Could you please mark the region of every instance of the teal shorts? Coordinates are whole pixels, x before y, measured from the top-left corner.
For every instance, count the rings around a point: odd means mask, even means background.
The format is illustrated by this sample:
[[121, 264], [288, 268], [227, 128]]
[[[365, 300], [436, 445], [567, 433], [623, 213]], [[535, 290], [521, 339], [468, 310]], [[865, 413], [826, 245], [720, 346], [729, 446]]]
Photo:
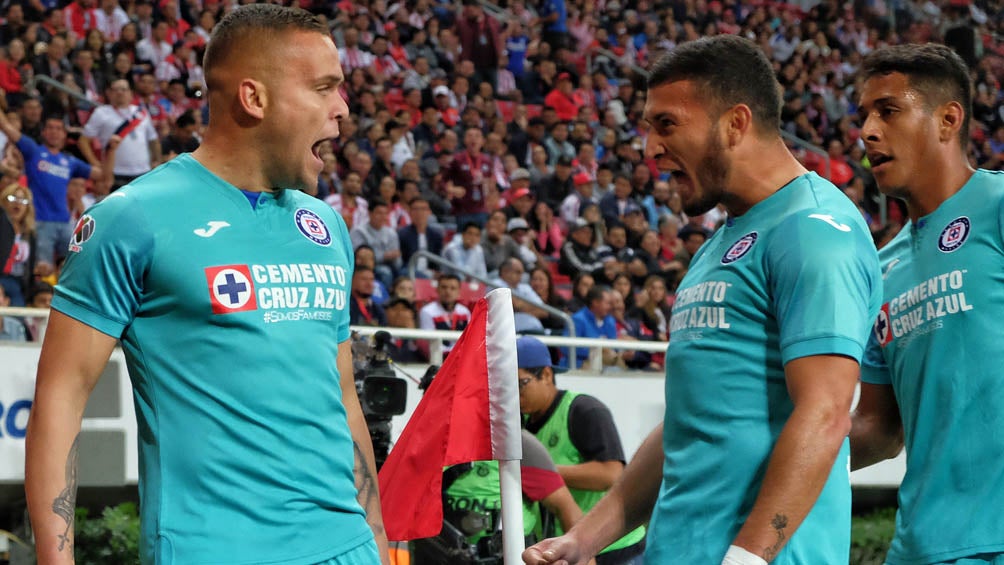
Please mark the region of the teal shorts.
[[318, 565], [377, 565], [381, 563], [381, 560], [375, 540], [371, 538], [368, 541], [357, 546], [346, 553], [317, 564]]

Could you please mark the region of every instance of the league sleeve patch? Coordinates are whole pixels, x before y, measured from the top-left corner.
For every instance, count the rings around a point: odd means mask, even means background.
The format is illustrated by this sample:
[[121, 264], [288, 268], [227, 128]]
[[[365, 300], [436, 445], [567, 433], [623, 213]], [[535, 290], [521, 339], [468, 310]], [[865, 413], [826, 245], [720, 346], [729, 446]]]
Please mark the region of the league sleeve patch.
[[332, 240], [329, 229], [320, 217], [312, 211], [304, 208], [296, 209], [295, 216], [295, 221], [298, 229], [306, 238], [315, 243], [322, 246], [328, 246]]
[[213, 314], [226, 314], [253, 310], [257, 309], [254, 286], [248, 265], [228, 265], [224, 266], [206, 267], [205, 272], [208, 287]]
[[81, 251], [83, 244], [93, 236], [95, 230], [96, 222], [92, 216], [85, 214], [78, 221], [72, 233], [69, 244], [69, 251], [76, 253]]

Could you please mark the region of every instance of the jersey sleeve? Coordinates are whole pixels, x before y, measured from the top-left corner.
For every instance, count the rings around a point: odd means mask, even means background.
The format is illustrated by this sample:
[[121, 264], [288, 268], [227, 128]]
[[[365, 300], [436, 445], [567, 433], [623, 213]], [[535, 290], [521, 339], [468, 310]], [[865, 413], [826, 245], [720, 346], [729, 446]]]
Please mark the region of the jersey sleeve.
[[144, 289], [144, 277], [150, 262], [154, 246], [152, 233], [145, 215], [131, 196], [122, 195], [108, 198], [92, 207], [76, 226], [72, 243], [52, 301], [52, 308], [113, 337], [119, 338], [136, 315]]
[[72, 156], [70, 157], [71, 163], [71, 177], [76, 178], [89, 178], [91, 174], [92, 169], [91, 165], [84, 161]]
[[792, 216], [775, 230], [766, 258], [769, 276], [768, 287], [774, 302], [775, 314], [779, 327], [782, 362], [787, 363], [800, 357], [829, 354], [844, 355], [860, 363], [867, 336], [880, 306], [881, 290], [877, 252], [863, 223], [858, 218], [836, 217], [807, 210]]
[[883, 354], [881, 346], [874, 331], [869, 333], [869, 337], [861, 364], [861, 381], [870, 384], [891, 385], [891, 376]]
[[572, 443], [583, 456], [586, 461], [616, 461], [625, 462], [622, 444], [608, 407], [593, 397], [586, 395], [580, 395], [573, 399], [569, 411], [569, 420], [568, 424], [569, 434]]
[[29, 161], [37, 157], [40, 147], [29, 135], [22, 134], [15, 144], [24, 157], [25, 161]]
[[[338, 242], [341, 244], [343, 253], [347, 264], [347, 281], [352, 281], [354, 274], [354, 248], [344, 220], [341, 215], [328, 208], [329, 217], [333, 217], [333, 221], [339, 234]], [[337, 342], [342, 343], [350, 338], [350, 321], [349, 310], [345, 309], [342, 316], [338, 317]], [[350, 287], [347, 291], [351, 294]]]

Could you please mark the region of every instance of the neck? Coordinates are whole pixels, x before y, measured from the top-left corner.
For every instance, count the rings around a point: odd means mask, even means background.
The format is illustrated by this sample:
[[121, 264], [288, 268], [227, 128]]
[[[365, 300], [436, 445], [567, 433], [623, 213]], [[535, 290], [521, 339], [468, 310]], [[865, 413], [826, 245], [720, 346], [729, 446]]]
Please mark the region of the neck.
[[774, 139], [753, 141], [746, 151], [737, 153], [728, 176], [725, 181], [726, 190], [721, 200], [731, 216], [738, 217], [763, 200], [768, 198], [795, 178], [808, 172], [789, 151], [780, 137]]
[[926, 161], [932, 164], [929, 168], [930, 174], [926, 174], [923, 181], [912, 187], [906, 188], [903, 198], [906, 204], [909, 218], [915, 222], [921, 217], [932, 213], [945, 201], [961, 190], [975, 172], [963, 154], [959, 151], [946, 154], [942, 158]]
[[450, 312], [455, 308], [456, 302], [440, 302], [440, 303], [442, 307], [445, 311]]
[[544, 416], [550, 410], [554, 403], [558, 392], [556, 388], [552, 387], [546, 394], [546, 403], [543, 409], [530, 414], [530, 420], [534, 422], [540, 421]]
[[[228, 132], [227, 128], [211, 127], [207, 130], [202, 145], [191, 155], [211, 172], [225, 181], [240, 189], [257, 192], [271, 192], [273, 188], [261, 163], [267, 162], [267, 156], [252, 143], [234, 141], [241, 138], [238, 131]], [[260, 164], [256, 166], [249, 166], [249, 164]]]

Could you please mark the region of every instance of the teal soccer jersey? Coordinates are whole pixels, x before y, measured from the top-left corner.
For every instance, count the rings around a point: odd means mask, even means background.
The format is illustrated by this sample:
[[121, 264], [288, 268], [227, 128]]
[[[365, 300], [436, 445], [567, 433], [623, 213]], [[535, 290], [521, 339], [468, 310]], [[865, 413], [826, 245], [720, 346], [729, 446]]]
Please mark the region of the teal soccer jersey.
[[1004, 299], [1004, 174], [980, 170], [955, 194], [929, 215], [908, 224], [880, 253], [884, 278], [884, 300], [863, 364], [862, 380], [874, 384], [891, 384], [900, 410], [905, 436], [908, 469], [898, 493], [899, 501], [895, 537], [886, 561], [893, 565], [917, 565], [949, 561], [978, 554], [1004, 552], [1004, 374], [1004, 348], [1000, 344]]
[[133, 385], [139, 432], [142, 561], [147, 564], [309, 564], [327, 560], [372, 538], [354, 486], [354, 449], [342, 400], [336, 361], [338, 344], [349, 338], [347, 298], [352, 278], [352, 249], [343, 219], [327, 205], [298, 191], [259, 195], [254, 207], [245, 194], [218, 178], [186, 153], [97, 204], [78, 222], [52, 307], [110, 336], [120, 337]]
[[[882, 296], [877, 254], [861, 214], [836, 187], [811, 172], [799, 177], [717, 231], [699, 250], [676, 294], [666, 366], [663, 479], [647, 539], [646, 563], [718, 564], [745, 521], [758, 495], [771, 452], [794, 407], [785, 382], [784, 364], [800, 357], [833, 354], [860, 360]], [[772, 563], [776, 565], [835, 565], [849, 562], [850, 518], [849, 448], [845, 440], [817, 503]]]

